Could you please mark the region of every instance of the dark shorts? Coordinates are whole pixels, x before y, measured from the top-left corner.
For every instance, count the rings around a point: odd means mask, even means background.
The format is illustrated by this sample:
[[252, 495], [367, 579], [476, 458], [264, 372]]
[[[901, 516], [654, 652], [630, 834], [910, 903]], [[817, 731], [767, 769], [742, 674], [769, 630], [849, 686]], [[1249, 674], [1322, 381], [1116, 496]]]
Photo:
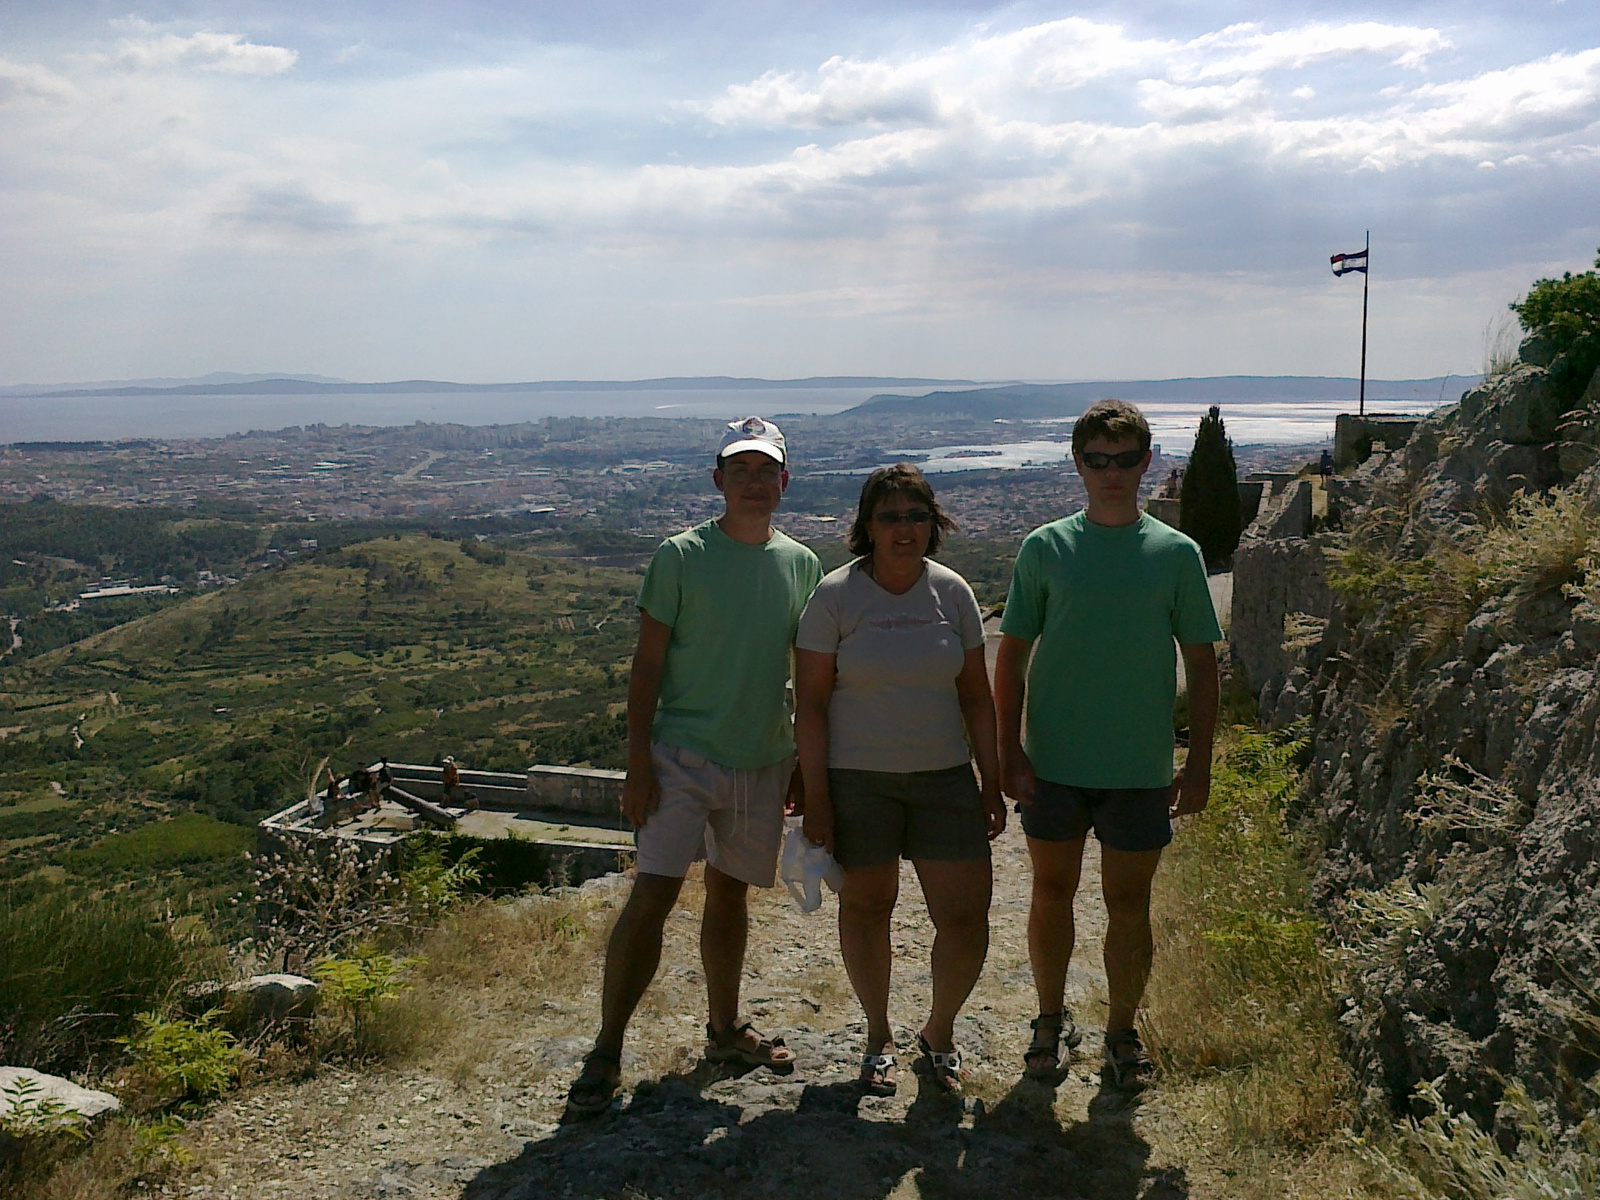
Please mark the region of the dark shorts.
[[829, 769], [829, 786], [834, 816], [834, 857], [846, 869], [876, 865], [900, 859], [956, 861], [988, 859], [990, 850], [982, 798], [970, 763], [940, 770], [906, 773]]
[[1016, 805], [1024, 831], [1031, 838], [1046, 841], [1070, 841], [1084, 837], [1091, 827], [1102, 845], [1124, 852], [1144, 852], [1162, 849], [1173, 840], [1170, 819], [1171, 788], [1127, 789], [1103, 789], [1081, 788], [1038, 779], [1032, 803]]

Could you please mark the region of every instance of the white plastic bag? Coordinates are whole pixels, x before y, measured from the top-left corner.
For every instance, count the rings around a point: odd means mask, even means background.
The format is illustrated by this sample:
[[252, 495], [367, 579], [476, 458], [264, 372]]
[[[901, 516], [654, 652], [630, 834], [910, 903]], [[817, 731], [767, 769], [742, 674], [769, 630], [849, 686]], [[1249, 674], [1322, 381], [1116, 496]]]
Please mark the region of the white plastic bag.
[[780, 862], [779, 875], [796, 904], [806, 913], [815, 912], [822, 904], [821, 885], [825, 883], [836, 894], [842, 886], [843, 874], [839, 865], [824, 848], [812, 845], [804, 836], [801, 817], [790, 817], [785, 820], [786, 832]]

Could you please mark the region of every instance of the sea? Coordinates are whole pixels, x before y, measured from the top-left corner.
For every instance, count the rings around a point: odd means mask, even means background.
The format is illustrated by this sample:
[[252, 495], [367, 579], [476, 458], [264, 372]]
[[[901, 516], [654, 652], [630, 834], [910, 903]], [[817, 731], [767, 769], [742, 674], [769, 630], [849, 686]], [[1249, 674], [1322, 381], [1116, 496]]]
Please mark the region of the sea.
[[[735, 418], [749, 415], [834, 414], [864, 402], [884, 388], [664, 389], [369, 394], [365, 393], [254, 396], [224, 395], [40, 397], [0, 396], [0, 443], [200, 438], [309, 425], [391, 426], [438, 422], [478, 425], [510, 424], [563, 416]], [[1223, 402], [1219, 406], [1234, 445], [1331, 443], [1336, 415], [1354, 410], [1351, 401]], [[940, 472], [1049, 465], [1068, 457], [1065, 444], [1048, 436], [1008, 444], [907, 447], [929, 455], [923, 469]], [[1214, 399], [1145, 401], [1139, 405], [1150, 421], [1155, 442], [1171, 453], [1186, 453], [1200, 418]], [[1382, 411], [1420, 413], [1437, 406], [1434, 400], [1370, 403]], [[896, 394], [922, 394], [936, 389], [896, 386]]]

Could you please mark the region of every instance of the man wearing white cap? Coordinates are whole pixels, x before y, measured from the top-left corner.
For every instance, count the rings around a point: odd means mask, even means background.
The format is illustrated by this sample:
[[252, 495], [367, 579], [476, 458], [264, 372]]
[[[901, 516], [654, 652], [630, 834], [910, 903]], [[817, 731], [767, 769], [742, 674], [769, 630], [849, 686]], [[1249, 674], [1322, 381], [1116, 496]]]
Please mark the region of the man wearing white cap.
[[650, 562], [639, 596], [640, 630], [628, 693], [629, 754], [622, 808], [636, 829], [637, 877], [607, 945], [601, 1032], [568, 1096], [569, 1110], [585, 1114], [606, 1109], [620, 1082], [620, 1054], [627, 1024], [658, 968], [664, 926], [691, 863], [706, 858], [701, 953], [708, 994], [707, 1058], [790, 1069], [794, 1057], [781, 1038], [765, 1038], [737, 1013], [747, 933], [747, 887], [773, 887], [786, 797], [798, 783], [786, 691], [797, 619], [822, 575], [812, 551], [770, 526], [788, 482], [786, 442], [775, 424], [754, 416], [730, 423], [719, 447], [713, 479], [726, 504], [723, 514], [665, 540]]

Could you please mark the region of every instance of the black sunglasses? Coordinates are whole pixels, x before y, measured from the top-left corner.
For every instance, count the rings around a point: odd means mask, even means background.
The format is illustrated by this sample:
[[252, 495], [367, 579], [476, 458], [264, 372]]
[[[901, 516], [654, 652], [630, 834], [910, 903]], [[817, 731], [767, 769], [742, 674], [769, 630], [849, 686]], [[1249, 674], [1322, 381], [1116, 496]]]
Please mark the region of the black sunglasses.
[[873, 520], [878, 523], [886, 525], [910, 524], [920, 526], [930, 523], [933, 515], [929, 510], [919, 509], [899, 512], [887, 510], [881, 510], [873, 515]]
[[1142, 450], [1129, 450], [1113, 454], [1093, 451], [1080, 452], [1079, 456], [1084, 466], [1094, 470], [1103, 470], [1113, 464], [1122, 469], [1130, 469], [1140, 465], [1146, 452]]

